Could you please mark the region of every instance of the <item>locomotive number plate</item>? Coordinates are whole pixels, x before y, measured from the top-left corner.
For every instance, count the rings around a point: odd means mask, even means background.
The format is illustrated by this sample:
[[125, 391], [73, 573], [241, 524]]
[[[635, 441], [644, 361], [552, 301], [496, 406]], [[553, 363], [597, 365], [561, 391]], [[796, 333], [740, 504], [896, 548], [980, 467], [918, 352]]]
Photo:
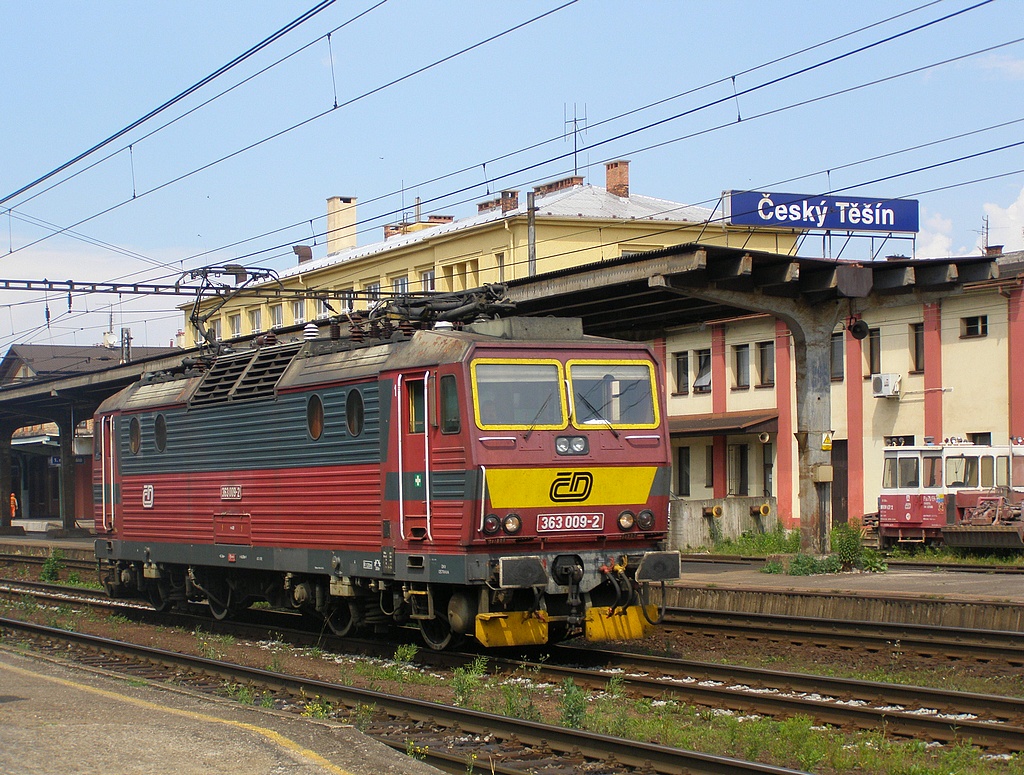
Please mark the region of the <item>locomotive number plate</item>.
[[578, 513], [576, 514], [544, 514], [538, 515], [537, 532], [546, 532], [565, 531], [569, 532], [582, 531], [600, 531], [604, 529], [604, 513]]
[[237, 485], [222, 485], [220, 489], [220, 496], [222, 501], [229, 500], [242, 500], [242, 487]]

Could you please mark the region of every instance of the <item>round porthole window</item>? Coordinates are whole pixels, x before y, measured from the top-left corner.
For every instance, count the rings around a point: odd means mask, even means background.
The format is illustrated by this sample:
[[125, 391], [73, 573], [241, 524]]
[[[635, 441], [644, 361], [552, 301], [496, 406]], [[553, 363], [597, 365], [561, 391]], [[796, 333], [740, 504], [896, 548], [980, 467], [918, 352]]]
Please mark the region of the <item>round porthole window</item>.
[[361, 394], [358, 390], [353, 389], [348, 392], [345, 405], [346, 417], [346, 424], [349, 434], [354, 437], [359, 436], [362, 432], [364, 424], [364, 406]]
[[156, 416], [154, 427], [154, 440], [156, 448], [158, 452], [164, 452], [166, 448], [167, 436], [167, 429], [165, 417], [161, 414]]
[[324, 407], [321, 398], [315, 394], [309, 398], [307, 405], [307, 426], [310, 437], [314, 440], [320, 439], [324, 430]]
[[138, 454], [141, 448], [141, 427], [138, 417], [132, 417], [129, 422], [129, 449], [132, 454]]

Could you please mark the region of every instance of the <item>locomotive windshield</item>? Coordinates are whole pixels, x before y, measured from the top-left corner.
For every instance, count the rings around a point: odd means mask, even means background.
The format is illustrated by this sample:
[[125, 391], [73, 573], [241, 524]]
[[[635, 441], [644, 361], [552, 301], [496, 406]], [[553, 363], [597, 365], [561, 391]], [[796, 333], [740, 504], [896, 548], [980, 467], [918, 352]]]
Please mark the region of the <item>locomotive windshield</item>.
[[498, 361], [482, 359], [473, 363], [473, 377], [477, 422], [480, 428], [511, 428], [560, 429], [566, 427], [566, 403], [562, 380], [562, 365], [556, 361]]
[[645, 362], [607, 362], [573, 361], [568, 364], [569, 379], [572, 399], [574, 425], [581, 427], [593, 425], [603, 425], [615, 427], [656, 427], [653, 374], [650, 364]]

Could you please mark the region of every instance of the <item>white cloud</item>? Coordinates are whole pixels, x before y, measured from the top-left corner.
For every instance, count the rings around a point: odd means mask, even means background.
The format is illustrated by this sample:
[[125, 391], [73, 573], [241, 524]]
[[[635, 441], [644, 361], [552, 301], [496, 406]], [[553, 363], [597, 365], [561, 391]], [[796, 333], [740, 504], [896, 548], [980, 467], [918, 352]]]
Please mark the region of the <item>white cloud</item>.
[[990, 71], [994, 71], [999, 74], [1011, 80], [1024, 80], [1024, 59], [1011, 57], [1004, 55], [993, 55], [986, 58], [982, 63], [982, 67]]
[[1024, 248], [1024, 187], [1015, 201], [1005, 208], [993, 203], [984, 203], [983, 208], [989, 220], [989, 244], [997, 245], [1002, 244], [1006, 251], [1020, 250]]
[[936, 213], [930, 215], [925, 219], [916, 239], [916, 256], [922, 258], [945, 258], [953, 255], [952, 249], [953, 241], [952, 235], [953, 229], [953, 221]]

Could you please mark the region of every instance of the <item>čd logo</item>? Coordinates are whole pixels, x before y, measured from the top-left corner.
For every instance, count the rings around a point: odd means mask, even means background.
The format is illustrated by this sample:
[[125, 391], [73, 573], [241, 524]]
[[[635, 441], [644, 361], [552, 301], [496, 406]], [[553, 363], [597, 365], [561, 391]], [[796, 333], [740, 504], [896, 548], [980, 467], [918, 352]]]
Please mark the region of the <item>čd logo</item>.
[[552, 501], [564, 503], [570, 502], [575, 503], [586, 501], [590, 495], [593, 485], [593, 474], [586, 471], [578, 471], [574, 472], [559, 472], [552, 484], [548, 495]]

